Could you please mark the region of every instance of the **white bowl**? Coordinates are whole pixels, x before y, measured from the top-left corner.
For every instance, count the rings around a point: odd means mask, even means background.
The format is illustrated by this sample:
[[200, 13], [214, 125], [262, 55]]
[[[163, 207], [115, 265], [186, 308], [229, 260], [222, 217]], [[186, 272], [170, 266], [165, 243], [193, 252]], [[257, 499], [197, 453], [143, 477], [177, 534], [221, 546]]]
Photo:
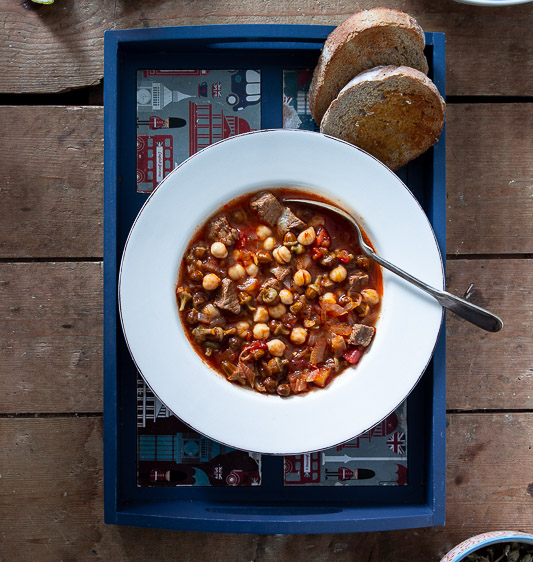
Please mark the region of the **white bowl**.
[[351, 439], [379, 423], [405, 399], [419, 380], [432, 356], [442, 319], [442, 309], [432, 298], [388, 272], [383, 271], [383, 301], [374, 342], [357, 367], [345, 371], [324, 389], [284, 399], [276, 395], [264, 395], [232, 384], [204, 363], [187, 340], [180, 322], [175, 299], [176, 278], [183, 254], [196, 229], [223, 204], [242, 194], [275, 187], [293, 187], [322, 195], [353, 213], [361, 222], [377, 252], [390, 261], [437, 288], [444, 287], [443, 266], [437, 243], [429, 221], [411, 192], [388, 168], [363, 151], [347, 143], [316, 133], [301, 131], [273, 130], [249, 133], [229, 138], [209, 147], [190, 158], [166, 177], [143, 206], [132, 228], [124, 250], [119, 277], [119, 302], [122, 325], [128, 347], [139, 371], [155, 394], [178, 417], [197, 431], [217, 441], [239, 449], [272, 454], [294, 454], [327, 448]]

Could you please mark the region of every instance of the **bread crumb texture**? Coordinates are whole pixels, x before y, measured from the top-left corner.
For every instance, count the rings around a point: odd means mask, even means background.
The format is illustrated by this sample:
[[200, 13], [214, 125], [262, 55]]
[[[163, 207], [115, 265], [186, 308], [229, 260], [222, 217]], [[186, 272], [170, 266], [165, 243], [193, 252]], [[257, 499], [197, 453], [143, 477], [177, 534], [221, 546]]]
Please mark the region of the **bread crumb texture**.
[[427, 74], [428, 66], [424, 53], [425, 40], [423, 31], [414, 18], [403, 12], [386, 8], [375, 8], [354, 14], [335, 29], [326, 40], [313, 75], [309, 95], [309, 104], [313, 118], [319, 123], [331, 103], [337, 96], [340, 90], [355, 76], [366, 70], [379, 66], [408, 66]]
[[328, 134], [354, 144], [374, 156], [395, 171], [424, 152], [437, 141], [443, 128], [445, 113], [445, 103], [432, 81], [420, 71], [406, 67], [389, 67], [372, 70], [356, 77], [344, 87], [328, 109], [321, 123], [321, 132]]

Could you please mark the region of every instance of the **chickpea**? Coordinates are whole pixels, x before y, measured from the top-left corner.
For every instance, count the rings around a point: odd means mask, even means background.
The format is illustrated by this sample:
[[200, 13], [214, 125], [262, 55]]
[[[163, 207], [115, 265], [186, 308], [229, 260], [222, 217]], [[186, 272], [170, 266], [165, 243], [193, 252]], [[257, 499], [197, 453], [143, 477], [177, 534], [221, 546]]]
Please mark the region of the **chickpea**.
[[321, 298], [322, 302], [328, 303], [330, 304], [334, 304], [337, 302], [337, 298], [335, 294], [330, 292], [326, 292]]
[[259, 270], [258, 266], [254, 263], [250, 263], [246, 268], [246, 272], [248, 275], [253, 277], [254, 276], [258, 273]]
[[216, 274], [210, 273], [203, 278], [202, 285], [205, 290], [211, 291], [217, 289], [220, 284], [221, 280], [220, 279]]
[[340, 265], [330, 271], [329, 276], [332, 281], [339, 283], [345, 280], [347, 276], [347, 271], [344, 266]]
[[294, 301], [294, 297], [291, 291], [287, 289], [283, 289], [279, 292], [279, 296], [282, 303], [286, 305], [292, 305]]
[[263, 340], [268, 338], [270, 334], [270, 329], [268, 325], [264, 323], [258, 323], [254, 325], [253, 330], [253, 335], [255, 339], [259, 339]]
[[235, 324], [236, 331], [236, 335], [243, 338], [247, 336], [249, 332], [250, 328], [250, 324], [248, 322], [244, 321], [240, 321]]
[[297, 239], [299, 243], [305, 246], [306, 246], [312, 245], [316, 238], [316, 234], [315, 229], [311, 226], [299, 234]]
[[256, 310], [253, 318], [254, 322], [264, 322], [268, 321], [269, 317], [269, 313], [267, 308], [263, 306], [259, 306]]
[[209, 303], [203, 308], [202, 312], [208, 316], [209, 320], [210, 321], [220, 316], [220, 312], [218, 308], [213, 304]]
[[272, 251], [275, 247], [277, 242], [276, 241], [274, 237], [270, 236], [264, 240], [263, 244], [263, 248], [267, 251]]
[[291, 332], [290, 336], [290, 340], [296, 345], [300, 345], [304, 344], [307, 338], [308, 332], [305, 328], [299, 327], [294, 327]]
[[361, 292], [362, 301], [367, 304], [370, 305], [375, 305], [379, 303], [380, 299], [379, 293], [376, 290], [369, 288], [365, 289], [364, 288]]
[[293, 279], [296, 286], [303, 286], [308, 285], [311, 281], [311, 274], [306, 270], [304, 269], [300, 269], [295, 272]]
[[272, 356], [277, 357], [282, 357], [286, 348], [285, 343], [278, 339], [273, 339], [266, 343], [269, 352]]
[[269, 308], [269, 314], [272, 318], [279, 319], [286, 313], [286, 306], [282, 303], [278, 303], [278, 304]]
[[246, 273], [245, 268], [240, 264], [235, 264], [228, 269], [228, 273], [229, 277], [233, 280], [238, 280], [244, 277], [245, 277]]
[[291, 262], [291, 251], [285, 246], [280, 246], [273, 250], [273, 256], [276, 261], [281, 264], [285, 264]]
[[268, 238], [272, 234], [272, 230], [267, 226], [263, 225], [259, 225], [256, 230], [257, 235], [260, 240], [264, 240]]
[[228, 251], [225, 245], [221, 242], [214, 242], [211, 246], [211, 253], [214, 257], [222, 259], [227, 257], [228, 253]]

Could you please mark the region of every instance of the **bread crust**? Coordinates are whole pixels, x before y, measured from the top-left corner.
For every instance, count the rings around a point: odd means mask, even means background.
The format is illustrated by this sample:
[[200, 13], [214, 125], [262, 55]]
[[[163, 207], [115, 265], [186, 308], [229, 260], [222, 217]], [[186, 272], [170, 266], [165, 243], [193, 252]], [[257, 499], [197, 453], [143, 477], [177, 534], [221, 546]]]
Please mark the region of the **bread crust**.
[[336, 97], [341, 88], [353, 77], [372, 67], [389, 65], [402, 66], [409, 66], [427, 74], [428, 70], [427, 60], [424, 55], [425, 38], [423, 30], [413, 17], [403, 12], [387, 8], [376, 8], [355, 13], [336, 28], [327, 38], [314, 71], [309, 93], [309, 103], [312, 116], [319, 123], [332, 100]]
[[427, 150], [438, 140], [444, 124], [445, 112], [445, 103], [434, 83], [423, 73], [409, 67], [395, 67], [390, 66], [375, 68], [364, 72], [354, 78], [344, 87], [325, 113], [321, 123], [321, 132], [348, 141], [373, 155], [393, 170], [398, 169]]

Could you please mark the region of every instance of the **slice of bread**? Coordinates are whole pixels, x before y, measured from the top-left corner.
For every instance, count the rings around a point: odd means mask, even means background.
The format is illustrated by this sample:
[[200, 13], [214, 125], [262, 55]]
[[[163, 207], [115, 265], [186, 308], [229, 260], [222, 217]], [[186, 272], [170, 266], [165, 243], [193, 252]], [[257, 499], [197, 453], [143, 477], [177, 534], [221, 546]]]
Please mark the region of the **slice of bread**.
[[404, 66], [389, 66], [375, 68], [364, 72], [352, 79], [340, 92], [338, 96], [331, 104], [321, 122], [321, 132], [348, 141], [376, 157], [393, 170], [396, 170], [425, 151], [437, 141], [443, 128], [445, 113], [445, 103], [433, 82], [423, 72]]
[[409, 66], [427, 74], [428, 66], [423, 52], [425, 44], [424, 32], [414, 18], [403, 12], [386, 8], [375, 8], [354, 14], [335, 29], [326, 40], [313, 75], [309, 93], [309, 102], [311, 113], [316, 123], [320, 122], [329, 105], [336, 97], [341, 89], [355, 76], [366, 70], [378, 66]]

